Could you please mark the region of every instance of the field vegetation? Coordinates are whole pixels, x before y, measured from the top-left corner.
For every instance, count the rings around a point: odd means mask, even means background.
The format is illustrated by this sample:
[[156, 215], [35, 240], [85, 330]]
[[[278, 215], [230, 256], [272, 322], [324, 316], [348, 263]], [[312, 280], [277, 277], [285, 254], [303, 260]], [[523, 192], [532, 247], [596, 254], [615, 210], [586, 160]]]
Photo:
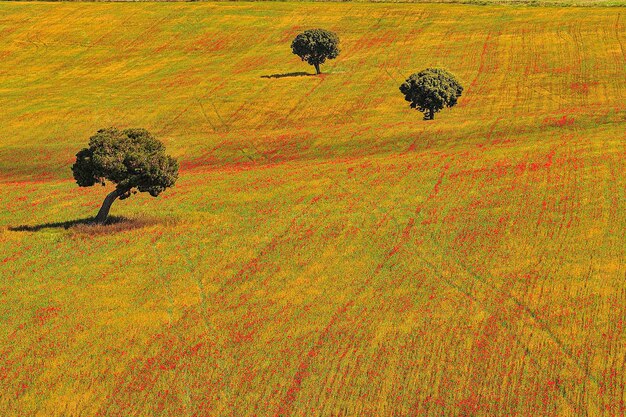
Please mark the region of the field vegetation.
[[[623, 416], [626, 412], [626, 15], [622, 8], [548, 8], [454, 5], [327, 3], [0, 3], [0, 400], [1, 416], [372, 416]], [[149, 129], [180, 162], [179, 180], [157, 198], [141, 193], [113, 207], [113, 226], [86, 225], [113, 186], [80, 188], [69, 169], [93, 132], [108, 127]], [[428, 122], [407, 105], [397, 87], [411, 74], [427, 67], [447, 68], [465, 87], [457, 105]], [[324, 64], [321, 76], [291, 53], [290, 42], [305, 29], [321, 27], [339, 35], [342, 54]]]

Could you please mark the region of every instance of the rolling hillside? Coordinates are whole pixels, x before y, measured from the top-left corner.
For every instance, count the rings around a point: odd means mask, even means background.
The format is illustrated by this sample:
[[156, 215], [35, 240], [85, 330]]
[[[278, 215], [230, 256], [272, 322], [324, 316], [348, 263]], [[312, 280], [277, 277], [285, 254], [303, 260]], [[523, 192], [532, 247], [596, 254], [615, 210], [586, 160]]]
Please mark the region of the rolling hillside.
[[[289, 2], [285, 3], [0, 3], [0, 347], [0, 416], [385, 416], [623, 416], [626, 412], [626, 128], [626, 11], [622, 8], [537, 8], [492, 6]], [[69, 171], [75, 154], [98, 128], [143, 126], [156, 134], [182, 163], [178, 184], [155, 199], [141, 194], [113, 205], [112, 213], [127, 219], [106, 229], [68, 224], [94, 215], [109, 188], [77, 188]], [[446, 67], [466, 86], [458, 105], [426, 123], [404, 100], [397, 87], [413, 72], [429, 66]], [[291, 53], [289, 45], [296, 33], [316, 26], [338, 32], [342, 55], [322, 66], [321, 77]]]

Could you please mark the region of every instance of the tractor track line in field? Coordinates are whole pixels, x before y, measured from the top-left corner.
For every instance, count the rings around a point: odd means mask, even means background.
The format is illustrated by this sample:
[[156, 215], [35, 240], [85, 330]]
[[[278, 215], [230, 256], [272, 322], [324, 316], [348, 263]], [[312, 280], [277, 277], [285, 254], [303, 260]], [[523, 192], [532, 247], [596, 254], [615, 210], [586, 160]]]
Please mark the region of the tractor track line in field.
[[326, 75], [321, 76], [323, 77], [318, 77], [319, 81], [308, 91], [299, 99], [296, 103], [284, 116], [279, 119], [277, 119], [274, 128], [276, 129], [280, 128], [289, 122], [289, 120], [294, 113], [301, 108], [302, 105], [308, 101], [310, 96], [323, 84]]
[[227, 132], [230, 128], [230, 124], [224, 121], [219, 112], [216, 105], [214, 100], [210, 100], [211, 105], [214, 111], [220, 122]]
[[[479, 60], [479, 67], [476, 75], [470, 84], [465, 92], [465, 96], [469, 98], [464, 101], [463, 106], [469, 105], [472, 102], [470, 93], [478, 84], [478, 80], [481, 75], [485, 71], [486, 65], [487, 56], [492, 46], [491, 42], [493, 35], [493, 31], [489, 31], [483, 44], [483, 46]], [[497, 47], [497, 37], [495, 43], [493, 46]], [[498, 32], [498, 37], [500, 34]]]
[[283, 231], [273, 236], [271, 240], [259, 251], [257, 255], [244, 264], [238, 271], [225, 282], [224, 291], [228, 288], [231, 288], [233, 284], [242, 283], [246, 276], [255, 272], [256, 267], [261, 260], [269, 254], [273, 252], [281, 241], [285, 238], [293, 228], [297, 221], [305, 215], [311, 205], [318, 201], [319, 196], [313, 198], [309, 206], [302, 212], [298, 215], [294, 217], [288, 225]]
[[175, 122], [189, 110], [192, 106], [194, 104], [192, 100], [189, 104], [174, 117], [171, 121], [167, 123], [158, 131], [158, 135], [164, 135], [170, 132], [175, 126], [174, 127]]
[[[239, 114], [251, 104], [250, 102], [244, 101], [228, 118], [224, 124], [229, 129], [233, 122]], [[259, 89], [260, 90], [253, 95], [257, 97], [264, 95], [265, 91], [270, 87], [269, 83]], [[221, 118], [218, 113], [218, 118], [219, 116], [221, 120]], [[217, 115], [217, 109], [216, 112]]]
[[[415, 225], [415, 220], [420, 217], [422, 210], [426, 204], [437, 196], [441, 185], [446, 174], [450, 168], [450, 164], [446, 163], [443, 167], [438, 178], [426, 200], [417, 206], [414, 212], [414, 216], [410, 217], [400, 236], [400, 240], [387, 252], [383, 260], [375, 267], [374, 275], [377, 275], [392, 257], [399, 252], [402, 247], [408, 242], [412, 231]], [[368, 280], [371, 281], [372, 277]]]
[[[493, 310], [484, 302], [472, 295], [471, 291], [465, 289], [461, 286], [454, 282], [445, 275], [441, 269], [421, 255], [417, 254], [418, 258], [450, 288], [455, 290], [477, 305], [482, 310], [495, 317], [500, 327], [507, 331], [522, 348], [537, 370], [541, 372], [546, 368], [541, 365], [526, 343], [523, 342], [517, 334], [510, 329], [505, 320], [501, 318], [501, 314], [497, 314], [495, 310]], [[571, 409], [579, 415], [579, 408], [573, 400], [567, 396], [564, 387], [560, 387], [559, 392]], [[585, 416], [589, 415], [585, 412]]]
[[123, 50], [130, 50], [140, 39], [144, 39], [148, 33], [149, 33], [160, 27], [162, 22], [166, 21], [176, 14], [175, 12], [172, 12], [150, 25], [145, 29], [135, 38], [124, 45], [122, 47]]
[[[396, 243], [387, 253], [382, 260], [354, 294], [351, 300], [338, 309], [325, 328], [323, 329], [314, 345], [309, 350], [306, 357], [302, 360], [296, 372], [288, 389], [284, 395], [273, 417], [288, 417], [291, 413], [291, 406], [296, 399], [297, 395], [301, 388], [303, 379], [308, 375], [308, 370], [313, 360], [318, 354], [331, 329], [340, 319], [354, 304], [354, 300], [358, 298], [368, 287], [376, 275], [378, 275], [385, 265], [393, 256], [408, 240], [412, 229], [414, 225], [414, 218], [410, 218], [407, 224], [401, 234], [400, 242]], [[446, 164], [431, 192], [428, 199], [430, 199], [437, 195], [443, 178], [450, 165]], [[417, 212], [421, 211], [418, 207]]]
[[[446, 283], [466, 295], [471, 297], [481, 308], [486, 308], [487, 313], [494, 314], [489, 307], [490, 303], [485, 303], [485, 300], [505, 299], [513, 302], [515, 309], [524, 312], [531, 322], [536, 324], [535, 328], [546, 334], [555, 345], [571, 362], [589, 381], [599, 388], [599, 384], [597, 378], [585, 367], [576, 359], [572, 351], [538, 318], [536, 314], [531, 308], [516, 297], [511, 294], [496, 287], [460, 260], [453, 250], [450, 250], [449, 246], [444, 248], [442, 246], [435, 243], [435, 237], [431, 235], [431, 240], [435, 246], [442, 247], [457, 266], [463, 270], [476, 282], [480, 283], [487, 291], [490, 295], [482, 300], [475, 297], [468, 291], [463, 290], [461, 286], [444, 277], [442, 272], [430, 262], [422, 255], [417, 255], [439, 275], [443, 278]], [[503, 328], [508, 329], [507, 323], [502, 318], [498, 317], [498, 321]], [[510, 330], [508, 330], [517, 340], [518, 336]], [[524, 343], [520, 341], [525, 349], [529, 349]], [[508, 316], [514, 316], [514, 312], [509, 312]], [[572, 404], [574, 400], [568, 399]], [[586, 410], [584, 415], [588, 415]]]
[[[475, 281], [487, 288], [494, 298], [498, 294], [505, 299], [512, 301], [514, 305], [526, 314], [531, 320], [537, 324], [536, 328], [547, 334], [557, 347], [589, 381], [598, 386], [597, 379], [584, 367], [576, 360], [571, 350], [567, 349], [559, 338], [538, 318], [532, 309], [511, 294], [496, 288], [458, 259], [448, 247], [446, 251], [453, 255], [451, 259]], [[426, 201], [418, 206], [415, 210], [415, 217], [410, 218], [402, 232], [400, 241], [389, 250], [382, 261], [378, 264], [373, 273], [364, 284], [361, 290], [355, 294], [355, 299], [382, 269], [387, 262], [407, 243], [414, 226], [416, 218], [424, 216], [422, 210], [426, 202], [437, 196], [441, 185], [450, 166], [450, 161], [443, 168], [438, 179]], [[417, 256], [421, 259], [443, 278], [446, 283], [451, 287], [471, 298], [476, 304], [485, 308], [485, 302], [475, 298], [472, 294], [446, 278], [442, 274], [434, 265], [418, 254]], [[518, 336], [510, 330], [502, 318], [498, 316], [498, 321], [503, 328], [508, 330], [512, 335], [531, 356], [530, 348], [520, 340]], [[561, 394], [566, 402], [575, 410], [578, 409], [574, 401], [565, 394], [564, 387], [560, 387]], [[491, 310], [487, 308], [487, 313], [494, 314]], [[585, 416], [589, 414], [585, 409]], [[539, 370], [544, 369], [538, 365]]]
[[[337, 310], [337, 311], [330, 321], [320, 334], [317, 340], [309, 350], [306, 357], [302, 360], [297, 370], [287, 391], [283, 397], [274, 416], [286, 416], [290, 415], [291, 406], [297, 397], [298, 392], [300, 391], [303, 380], [308, 375], [308, 370], [313, 360], [319, 353], [329, 333], [332, 328], [355, 302], [351, 300]], [[220, 292], [224, 292], [234, 284], [241, 281], [249, 270], [253, 269], [258, 262], [274, 250], [279, 242], [289, 233], [296, 221], [305, 215], [310, 207], [320, 199], [324, 194], [312, 198], [311, 203], [304, 211], [292, 219], [291, 223], [280, 233], [272, 238], [272, 239], [259, 253], [259, 254], [249, 261], [234, 275], [222, 286]], [[363, 285], [357, 295], [363, 292], [373, 277], [370, 277]], [[209, 327], [205, 316], [202, 314], [206, 326]], [[203, 296], [203, 302], [206, 303], [206, 297]], [[202, 290], [201, 283], [199, 283], [200, 290]]]
[[316, 341], [301, 361], [296, 372], [293, 377], [288, 389], [282, 398], [276, 411], [273, 417], [289, 417], [291, 414], [292, 406], [296, 399], [301, 389], [303, 381], [309, 373], [309, 368], [314, 360], [320, 352], [326, 340], [329, 336], [332, 328], [340, 318], [355, 304], [352, 300], [339, 307], [326, 326], [320, 333]]
[[207, 114], [205, 110], [201, 101], [197, 98], [195, 99], [198, 104], [205, 119], [209, 124], [215, 133], [217, 130], [216, 126], [212, 123]]
[[[545, 332], [557, 347], [586, 378], [599, 389], [599, 384], [596, 376], [592, 374], [588, 367], [583, 366], [576, 358], [572, 350], [565, 346], [565, 345], [536, 314], [529, 306], [513, 295], [496, 287], [492, 284], [493, 280], [488, 281], [471, 268], [461, 261], [457, 254], [448, 246], [444, 248], [450, 257], [457, 265], [468, 273], [470, 277], [488, 287], [490, 292], [494, 294], [490, 299], [496, 299], [495, 294], [510, 300], [514, 303], [516, 309], [521, 309], [527, 315], [540, 331]], [[550, 154], [549, 162], [546, 163], [546, 168], [550, 168], [547, 164], [552, 165], [551, 161], [555, 159], [554, 152], [557, 150], [553, 148]], [[432, 242], [436, 241], [435, 236], [431, 234], [430, 238]], [[548, 183], [550, 183], [550, 170], [548, 169]], [[547, 198], [547, 187], [543, 199]], [[574, 185], [576, 191], [579, 188]], [[570, 183], [570, 181], [565, 182]]]
[[615, 30], [616, 38], [618, 41], [622, 55], [622, 56], [626, 62], [626, 51], [623, 45], [620, 35], [621, 23], [620, 25], [621, 13], [622, 12], [618, 13], [615, 25]]
[[292, 219], [289, 224], [285, 227], [283, 231], [273, 236], [269, 243], [268, 243], [260, 250], [256, 256], [246, 262], [235, 274], [225, 281], [225, 283], [221, 288], [220, 292], [224, 292], [231, 288], [233, 284], [242, 282], [248, 271], [252, 270], [257, 263], [265, 256], [273, 251], [281, 240], [291, 231], [296, 222], [307, 214], [311, 207], [323, 197], [325, 193], [323, 193], [312, 198], [304, 210], [294, 217]]
[[[92, 48], [95, 46], [100, 44], [108, 36], [117, 32], [117, 27], [114, 28], [106, 32], [93, 42], [86, 46], [86, 48]], [[121, 25], [124, 26], [130, 21], [135, 19], [136, 15], [139, 12], [134, 12], [129, 14], [129, 16], [121, 22]]]
[[[210, 89], [211, 88], [207, 87], [202, 95], [198, 95], [194, 94], [192, 101], [195, 101], [199, 106], [202, 114], [205, 119], [209, 124], [215, 133], [219, 133], [217, 132], [220, 131], [220, 127], [213, 123], [206, 112], [201, 100], [208, 99], [218, 119], [221, 124], [224, 131], [228, 131], [229, 127], [224, 121], [219, 113], [214, 101], [210, 95], [224, 87], [225, 80], [218, 85], [214, 88]], [[217, 149], [222, 145], [217, 145], [206, 155], [209, 156]], [[169, 122], [173, 124], [173, 121]]]
[[[73, 59], [68, 62], [64, 65], [57, 69], [57, 71], [62, 70], [69, 68], [73, 68], [77, 66], [76, 64], [82, 56], [101, 42], [109, 35], [117, 32], [118, 31], [114, 28], [102, 35], [94, 42], [84, 46], [84, 49], [76, 55], [72, 57]], [[122, 25], [124, 25], [135, 18], [136, 12], [130, 14], [127, 18], [122, 21]]]
[[[512, 300], [516, 308], [522, 310], [537, 326], [535, 327], [546, 333], [559, 349], [563, 353], [568, 357], [585, 376], [589, 380], [597, 386], [598, 382], [597, 378], [585, 367], [576, 359], [571, 349], [567, 348], [564, 344], [550, 329], [545, 323], [538, 318], [535, 312], [529, 306], [513, 295], [495, 286], [488, 281], [466, 264], [460, 261], [453, 251], [446, 249], [451, 255], [451, 258], [457, 266], [464, 270], [473, 278], [477, 281], [488, 287], [491, 292], [495, 295], [499, 295], [506, 299]], [[485, 273], [490, 276], [489, 272]]]

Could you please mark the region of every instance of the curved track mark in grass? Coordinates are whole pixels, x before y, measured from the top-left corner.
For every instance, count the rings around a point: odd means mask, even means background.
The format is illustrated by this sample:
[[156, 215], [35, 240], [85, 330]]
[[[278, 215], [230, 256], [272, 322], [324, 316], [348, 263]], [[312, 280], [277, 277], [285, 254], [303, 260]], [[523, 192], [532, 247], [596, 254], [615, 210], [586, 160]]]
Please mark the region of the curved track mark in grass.
[[[479, 66], [478, 71], [476, 75], [468, 87], [465, 92], [465, 97], [469, 96], [470, 92], [478, 85], [478, 79], [484, 71], [486, 67], [486, 57], [490, 49], [491, 45], [491, 41], [493, 33], [491, 30], [487, 35], [487, 36], [484, 42], [481, 54], [479, 61]], [[470, 98], [459, 104], [461, 107], [466, 105], [471, 102], [471, 98]]]
[[[93, 49], [103, 49], [106, 47], [96, 47], [110, 35], [118, 32], [118, 26], [105, 33], [93, 42], [83, 46], [83, 50], [79, 52], [70, 59], [66, 60], [64, 64], [56, 70], [58, 74], [64, 73], [66, 69], [77, 67], [80, 60], [87, 52]], [[137, 12], [129, 13], [128, 17], [121, 22], [120, 27], [125, 27], [128, 22], [135, 20]], [[48, 77], [44, 72], [42, 77], [36, 80], [31, 81], [34, 85], [45, 80], [47, 81]]]
[[[306, 356], [300, 363], [290, 385], [280, 403], [273, 417], [287, 417], [291, 415], [292, 406], [296, 399], [298, 394], [302, 387], [303, 380], [309, 373], [309, 369], [313, 360], [319, 353], [332, 328], [354, 303], [354, 298], [338, 309], [326, 327], [323, 329], [315, 343], [308, 352]], [[361, 287], [355, 294], [355, 299], [366, 289], [376, 275], [378, 275], [384, 266], [409, 240], [415, 224], [415, 218], [411, 217], [402, 232], [399, 242], [391, 248], [384, 258], [376, 267], [371, 276], [366, 279]], [[429, 196], [427, 201], [435, 197], [439, 192], [440, 187], [451, 164], [447, 163], [444, 167]], [[418, 215], [423, 204], [415, 210]]]
[[197, 98], [196, 97], [196, 101], [198, 104], [205, 119], [209, 124], [215, 133], [216, 131], [217, 133], [217, 127], [212, 123], [207, 114], [205, 110], [201, 101]]
[[[246, 100], [228, 117], [228, 118], [224, 124], [228, 127], [230, 127], [240, 113], [250, 105], [254, 101]], [[266, 85], [259, 89], [259, 91], [254, 94], [254, 97], [263, 97], [266, 90], [270, 89], [271, 83], [266, 83]], [[219, 116], [221, 121], [222, 117], [218, 114], [218, 118]], [[214, 107], [217, 115], [217, 110], [214, 105]]]
[[[540, 364], [536, 357], [531, 351], [528, 345], [522, 341], [518, 335], [510, 329], [506, 321], [502, 318], [502, 314], [499, 314], [496, 309], [491, 308], [491, 304], [476, 297], [469, 291], [446, 277], [438, 266], [428, 260], [423, 256], [417, 253], [417, 256], [430, 270], [434, 272], [445, 285], [455, 290], [474, 303], [482, 310], [494, 317], [500, 327], [510, 333], [514, 341], [522, 348], [526, 355], [537, 370], [544, 371], [545, 367]], [[587, 410], [580, 410], [580, 407], [567, 394], [564, 387], [560, 386], [559, 391], [561, 396], [575, 414], [573, 415], [582, 416], [580, 415], [588, 416]]]
[[[484, 288], [489, 296], [478, 298], [461, 285], [445, 277], [440, 268], [430, 262], [422, 255], [415, 253], [429, 268], [437, 274], [446, 285], [454, 289], [470, 299], [483, 310], [490, 314], [494, 314], [500, 326], [509, 332], [517, 343], [521, 346], [537, 369], [542, 372], [543, 368], [529, 346], [521, 340], [519, 336], [509, 328], [504, 317], [513, 316], [522, 312], [536, 325], [533, 327], [546, 334], [573, 367], [583, 374], [587, 380], [591, 381], [594, 385], [599, 386], [596, 378], [576, 360], [572, 351], [566, 347], [546, 325], [539, 319], [531, 308], [511, 294], [490, 284], [486, 280], [455, 257], [453, 251], [447, 250], [453, 254], [449, 257], [476, 282]], [[386, 262], [408, 242], [415, 223], [415, 218], [419, 218], [425, 203], [421, 203], [416, 209], [415, 216], [411, 217], [402, 234], [401, 243], [395, 245], [376, 268], [373, 275], [364, 284], [363, 289], [382, 268]], [[578, 415], [585, 416], [592, 415], [599, 410], [597, 404], [593, 404], [594, 409], [582, 409], [567, 392], [564, 386], [557, 386], [561, 396], [571, 409]], [[428, 201], [437, 196], [444, 178], [449, 167], [449, 163], [444, 166], [427, 200]], [[514, 305], [505, 309], [503, 314], [502, 309], [506, 300]], [[501, 300], [500, 305], [493, 305], [490, 299]], [[546, 165], [550, 165], [554, 155], [550, 154]], [[593, 397], [589, 400], [593, 402]], [[434, 240], [434, 236], [430, 237]]]
[[247, 262], [236, 274], [226, 281], [226, 286], [230, 286], [235, 283], [242, 282], [247, 275], [251, 275], [260, 270], [259, 264], [261, 260], [275, 249], [280, 241], [290, 232], [296, 220], [297, 219], [293, 219], [289, 226], [285, 228], [282, 232], [274, 236], [269, 243], [262, 248], [258, 254]]
[[288, 226], [280, 233], [274, 236], [269, 243], [262, 248], [258, 254], [247, 262], [238, 272], [225, 282], [224, 288], [230, 288], [232, 284], [243, 281], [242, 280], [247, 276], [258, 270], [258, 265], [261, 260], [275, 249], [280, 241], [291, 232], [292, 229], [296, 222], [306, 214], [311, 206], [321, 199], [322, 195], [315, 196], [317, 197], [312, 198], [308, 206], [298, 215], [293, 218]]
[[623, 45], [623, 43], [620, 37], [620, 32], [621, 26], [620, 22], [621, 16], [621, 12], [618, 14], [615, 26], [616, 37], [619, 44], [622, 55], [625, 61], [626, 59], [626, 51]]
[[408, 222], [401, 234], [400, 241], [389, 250], [382, 261], [377, 265], [374, 274], [378, 274], [389, 260], [392, 257], [408, 242], [412, 229], [415, 223], [415, 218], [411, 217]]
[[446, 163], [442, 169], [439, 176], [437, 181], [433, 187], [431, 192], [425, 202], [421, 204], [416, 208], [415, 213], [416, 216], [420, 215], [421, 212], [426, 203], [434, 198], [438, 195], [444, 178], [450, 168], [450, 164]]
[[227, 132], [230, 127], [230, 118], [228, 122], [225, 122], [221, 116], [215, 103], [213, 100], [211, 100], [211, 104], [214, 111], [214, 112], [220, 121], [223, 127]]
[[298, 100], [296, 104], [289, 110], [285, 116], [281, 118], [276, 120], [276, 128], [279, 128], [288, 123], [286, 123], [297, 110], [301, 108], [302, 104], [306, 102], [309, 98], [324, 82], [325, 77], [329, 74], [323, 73], [316, 76], [316, 78], [319, 78], [319, 82], [318, 82]]
[[[505, 317], [515, 317], [517, 312], [523, 313], [534, 324], [534, 328], [545, 334], [570, 363], [589, 381], [599, 389], [599, 384], [597, 378], [577, 360], [573, 352], [540, 320], [532, 309], [515, 296], [493, 285], [471, 268], [459, 260], [454, 251], [446, 247], [448, 254], [447, 259], [451, 259], [458, 267], [465, 271], [472, 280], [480, 284], [487, 296], [479, 298], [475, 297], [470, 291], [446, 278], [439, 268], [419, 254], [417, 256], [437, 274], [446, 285], [460, 292], [469, 298], [489, 314], [495, 314], [500, 326], [509, 331], [531, 357], [532, 355], [530, 349], [508, 326]], [[591, 412], [587, 409], [581, 410], [567, 394], [564, 387], [560, 387], [560, 393], [577, 415], [595, 415], [599, 408], [597, 401], [593, 395], [588, 398], [595, 407]], [[500, 300], [499, 304], [495, 305], [488, 300]], [[506, 308], [506, 301], [513, 303], [512, 307]], [[537, 369], [543, 369], [539, 365]]]
[[451, 164], [447, 163], [443, 168], [431, 192], [424, 203], [420, 204], [415, 211], [415, 216], [410, 217], [401, 234], [399, 242], [392, 247], [386, 254], [382, 261], [377, 265], [374, 271], [374, 275], [378, 274], [389, 260], [391, 258], [409, 241], [413, 227], [414, 229], [415, 219], [420, 213], [425, 203], [437, 196], [439, 192], [440, 187], [447, 172]]
[[559, 349], [563, 353], [568, 357], [585, 376], [590, 381], [597, 385], [597, 378], [576, 359], [572, 351], [564, 345], [562, 341], [538, 318], [535, 312], [525, 303], [513, 295], [489, 283], [470, 267], [463, 263], [453, 255], [450, 257], [457, 265], [468, 273], [472, 278], [486, 286], [503, 301], [509, 300], [513, 302], [516, 309], [524, 312], [536, 324], [538, 329], [546, 333]]
[[492, 140], [496, 127], [503, 119], [504, 118], [499, 116], [496, 119], [492, 124], [488, 132], [485, 137], [486, 141], [483, 143], [478, 143], [477, 146], [478, 148], [483, 149], [487, 146], [493, 144]]
[[[519, 339], [507, 326], [506, 317], [515, 317], [516, 313], [522, 312], [530, 321], [535, 328], [548, 337], [562, 354], [571, 367], [579, 372], [599, 390], [600, 386], [598, 380], [587, 367], [583, 366], [575, 356], [573, 351], [567, 347], [537, 315], [527, 304], [507, 291], [497, 287], [484, 278], [473, 269], [461, 261], [454, 251], [449, 247], [444, 248], [447, 253], [446, 258], [450, 259], [476, 282], [480, 284], [488, 295], [479, 299], [473, 296], [469, 291], [447, 279], [440, 273], [437, 267], [420, 256], [422, 260], [441, 276], [448, 286], [454, 288], [469, 297], [488, 312], [492, 313], [504, 308], [504, 313], [497, 314], [500, 325], [512, 333], [514, 338]], [[564, 387], [560, 387], [561, 395], [579, 415], [594, 415], [600, 409], [592, 394], [587, 400], [593, 404], [585, 409], [581, 410], [579, 405], [575, 404], [573, 399], [568, 396]], [[550, 168], [553, 163], [556, 151], [554, 147], [547, 156], [546, 161], [542, 166], [548, 170], [550, 176]], [[520, 340], [518, 341], [530, 355], [530, 348]], [[435, 243], [435, 236], [431, 234], [430, 239], [436, 246], [442, 247]], [[497, 306], [488, 300], [502, 300]], [[504, 307], [506, 302], [513, 304], [509, 308]], [[547, 196], [548, 188], [545, 189]]]
[[[110, 30], [101, 35], [101, 36], [92, 43], [88, 44], [86, 48], [90, 49], [100, 44], [109, 36], [113, 34], [118, 33], [120, 27], [124, 27], [130, 22], [136, 20], [137, 11], [133, 11], [132, 13], [129, 13], [128, 17], [122, 21], [120, 25], [116, 25]], [[66, 67], [67, 67], [72, 64], [67, 64]]]
[[173, 12], [162, 18], [158, 20], [151, 25], [146, 28], [143, 32], [123, 46], [122, 49], [125, 50], [131, 49], [131, 47], [134, 47], [136, 43], [140, 40], [145, 40], [148, 35], [157, 31], [162, 26], [161, 24], [176, 14], [177, 13]]
[[[214, 131], [216, 131], [219, 129], [212, 123], [211, 123], [200, 100], [198, 97], [194, 97], [189, 104], [174, 117], [171, 121], [166, 123], [161, 129], [158, 133], [159, 135], [167, 133], [171, 131], [174, 127], [175, 122], [182, 116], [196, 103], [200, 105], [203, 114], [205, 118], [211, 125]], [[225, 123], [222, 118], [218, 112], [216, 106], [212, 100], [211, 103], [217, 116], [222, 124], [222, 128], [227, 131], [230, 126], [229, 122]], [[219, 90], [226, 82], [222, 82], [219, 86], [211, 90], [211, 93], [207, 90], [202, 98], [208, 97], [212, 93]]]
[[313, 360], [319, 353], [329, 335], [332, 328], [336, 323], [348, 310], [354, 303], [354, 301], [349, 301], [338, 309], [327, 325], [322, 331], [316, 341], [301, 361], [288, 389], [282, 399], [273, 417], [286, 417], [291, 416], [292, 406], [298, 394], [302, 387], [302, 383], [304, 379], [309, 373], [309, 369]]
[[174, 123], [184, 114], [189, 110], [193, 103], [193, 101], [189, 104], [172, 119], [169, 123], [165, 124], [163, 128], [158, 132], [159, 136], [170, 132], [173, 128]]

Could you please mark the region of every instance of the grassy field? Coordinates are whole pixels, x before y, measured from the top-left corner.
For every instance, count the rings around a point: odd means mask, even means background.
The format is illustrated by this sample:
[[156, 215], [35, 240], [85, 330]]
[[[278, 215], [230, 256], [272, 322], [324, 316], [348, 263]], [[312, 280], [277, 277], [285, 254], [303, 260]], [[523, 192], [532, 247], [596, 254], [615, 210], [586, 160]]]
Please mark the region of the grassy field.
[[[309, 417], [508, 416], [624, 416], [626, 412], [626, 10], [618, 8], [536, 8], [446, 5], [275, 3], [120, 4], [0, 3], [0, 376], [0, 416], [292, 416]], [[78, 188], [69, 169], [75, 154], [98, 128], [143, 126], [154, 132], [181, 161], [180, 182], [156, 199], [140, 194], [113, 206], [112, 213], [131, 219], [109, 228], [62, 227], [95, 214], [109, 188]], [[467, 89], [457, 106], [427, 123], [405, 103], [397, 87], [410, 73], [428, 66], [443, 66], [455, 73]], [[291, 54], [289, 43], [299, 31], [320, 26], [339, 33], [343, 54], [322, 67], [322, 77], [303, 75], [314, 70]]]

